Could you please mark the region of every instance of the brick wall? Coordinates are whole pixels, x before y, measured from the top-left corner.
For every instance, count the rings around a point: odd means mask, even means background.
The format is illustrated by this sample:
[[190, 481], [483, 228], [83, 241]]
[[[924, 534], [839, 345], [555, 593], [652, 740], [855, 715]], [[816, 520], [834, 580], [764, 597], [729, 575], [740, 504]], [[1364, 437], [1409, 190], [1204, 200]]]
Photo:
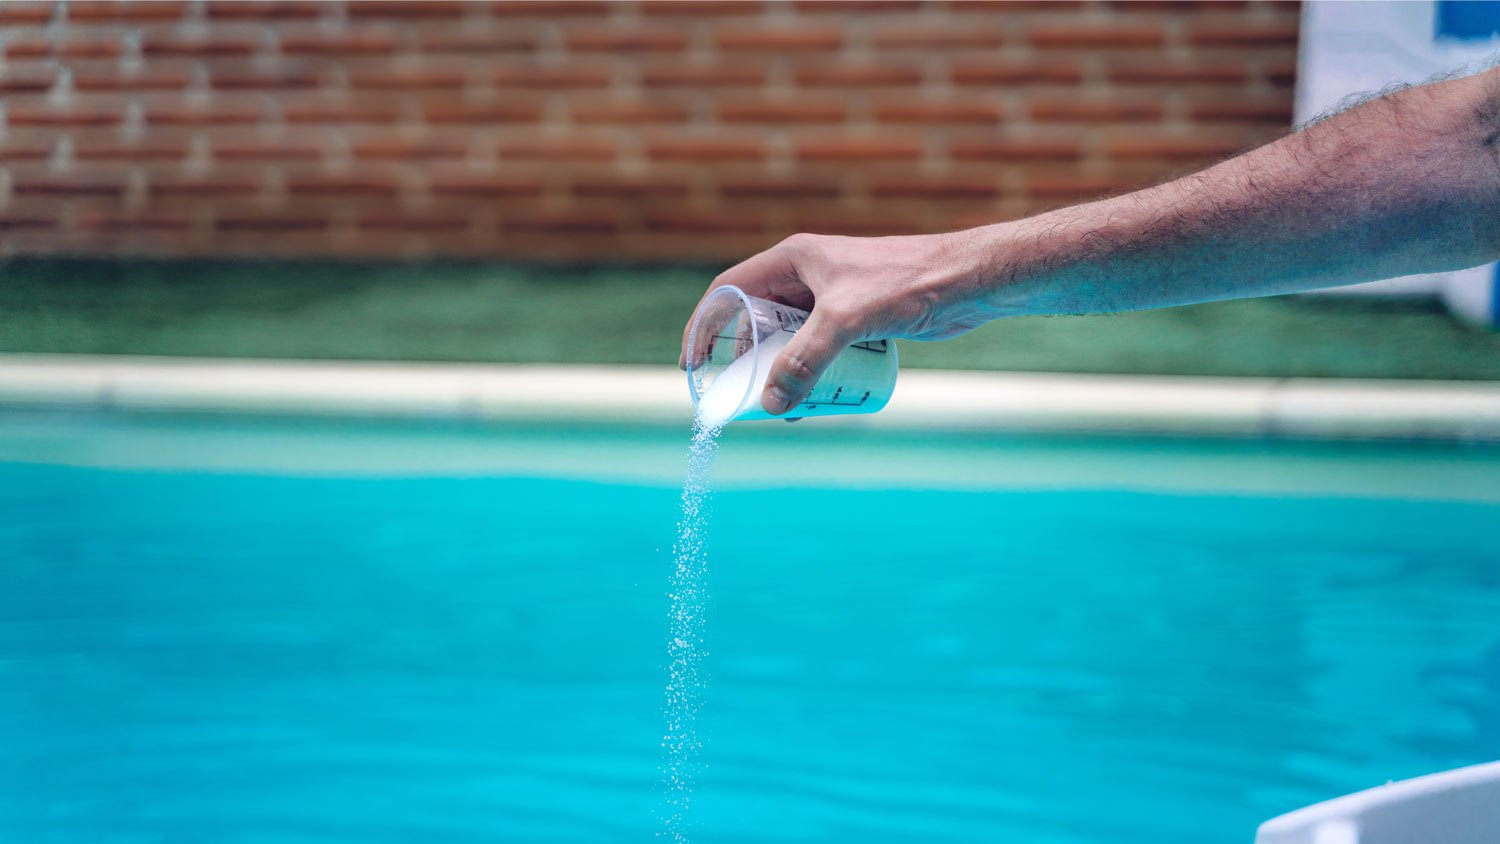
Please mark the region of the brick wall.
[[1284, 131], [1290, 118], [1298, 13], [1295, 4], [1263, 2], [652, 2], [348, 2], [7, 2], [0, 6], [0, 245], [5, 253], [68, 253], [552, 257], [579, 259], [736, 257], [798, 230], [874, 234], [934, 231], [1020, 216], [1195, 168]]

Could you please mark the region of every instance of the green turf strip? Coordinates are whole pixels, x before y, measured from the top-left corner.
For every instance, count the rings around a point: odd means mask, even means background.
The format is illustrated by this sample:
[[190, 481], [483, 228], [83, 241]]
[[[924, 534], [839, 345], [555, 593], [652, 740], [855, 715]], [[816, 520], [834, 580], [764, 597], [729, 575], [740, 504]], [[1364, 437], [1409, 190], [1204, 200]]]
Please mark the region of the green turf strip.
[[[599, 363], [674, 363], [681, 326], [717, 267], [560, 267], [502, 264], [12, 259], [0, 265], [0, 352], [30, 352], [390, 360]], [[952, 342], [902, 344], [903, 365], [915, 367], [1162, 374], [1500, 379], [1500, 334], [1459, 325], [1434, 304], [1317, 297], [1284, 297], [1104, 316], [1001, 320]]]

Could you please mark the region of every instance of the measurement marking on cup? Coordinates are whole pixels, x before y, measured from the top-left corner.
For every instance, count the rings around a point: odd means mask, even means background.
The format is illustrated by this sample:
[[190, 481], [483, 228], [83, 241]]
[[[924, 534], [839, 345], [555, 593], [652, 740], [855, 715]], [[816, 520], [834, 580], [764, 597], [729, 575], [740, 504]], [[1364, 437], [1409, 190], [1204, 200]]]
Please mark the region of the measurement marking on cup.
[[864, 405], [871, 395], [871, 391], [867, 391], [857, 400], [838, 401], [843, 389], [841, 386], [830, 399], [825, 401], [803, 401], [802, 407], [815, 408], [821, 405], [855, 407]]

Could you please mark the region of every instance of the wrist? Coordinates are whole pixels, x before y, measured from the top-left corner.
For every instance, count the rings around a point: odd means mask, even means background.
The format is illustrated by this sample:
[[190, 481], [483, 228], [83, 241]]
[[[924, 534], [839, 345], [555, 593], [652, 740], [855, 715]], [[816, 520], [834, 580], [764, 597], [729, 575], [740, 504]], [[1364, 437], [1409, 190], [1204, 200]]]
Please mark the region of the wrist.
[[970, 301], [990, 319], [1037, 314], [1037, 281], [1044, 274], [1038, 248], [1047, 237], [1045, 226], [1033, 228], [1028, 225], [1042, 218], [1032, 218], [1027, 220], [999, 223], [944, 235], [947, 259], [945, 284]]
[[1110, 306], [1107, 290], [1118, 243], [1129, 242], [1136, 214], [1117, 198], [1053, 211], [1033, 217], [972, 230], [977, 274], [989, 308], [999, 317], [1008, 316], [1075, 314], [1118, 309]]
[[955, 327], [965, 330], [1006, 315], [992, 307], [992, 262], [987, 254], [992, 240], [980, 228], [921, 236], [924, 248], [918, 252], [924, 270], [911, 290], [921, 304], [925, 317], [921, 322], [926, 330], [924, 339], [943, 339], [956, 333]]

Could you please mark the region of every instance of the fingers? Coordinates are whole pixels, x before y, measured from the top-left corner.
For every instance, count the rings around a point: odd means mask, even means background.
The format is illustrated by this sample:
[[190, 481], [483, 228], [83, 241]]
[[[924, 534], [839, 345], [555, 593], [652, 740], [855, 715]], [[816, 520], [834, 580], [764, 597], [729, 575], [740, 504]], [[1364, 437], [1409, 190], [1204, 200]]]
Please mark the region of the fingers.
[[796, 333], [775, 360], [762, 396], [762, 405], [771, 415], [781, 415], [804, 400], [833, 359], [855, 338], [827, 316], [828, 309], [815, 307], [807, 321]]
[[[784, 247], [779, 245], [757, 254], [726, 270], [716, 277], [704, 293], [703, 298], [719, 287], [732, 284], [745, 291], [748, 295], [763, 298], [772, 298], [771, 291], [797, 279], [797, 271]], [[688, 343], [693, 321], [691, 317], [683, 329], [678, 366], [685, 370], [689, 357]]]

